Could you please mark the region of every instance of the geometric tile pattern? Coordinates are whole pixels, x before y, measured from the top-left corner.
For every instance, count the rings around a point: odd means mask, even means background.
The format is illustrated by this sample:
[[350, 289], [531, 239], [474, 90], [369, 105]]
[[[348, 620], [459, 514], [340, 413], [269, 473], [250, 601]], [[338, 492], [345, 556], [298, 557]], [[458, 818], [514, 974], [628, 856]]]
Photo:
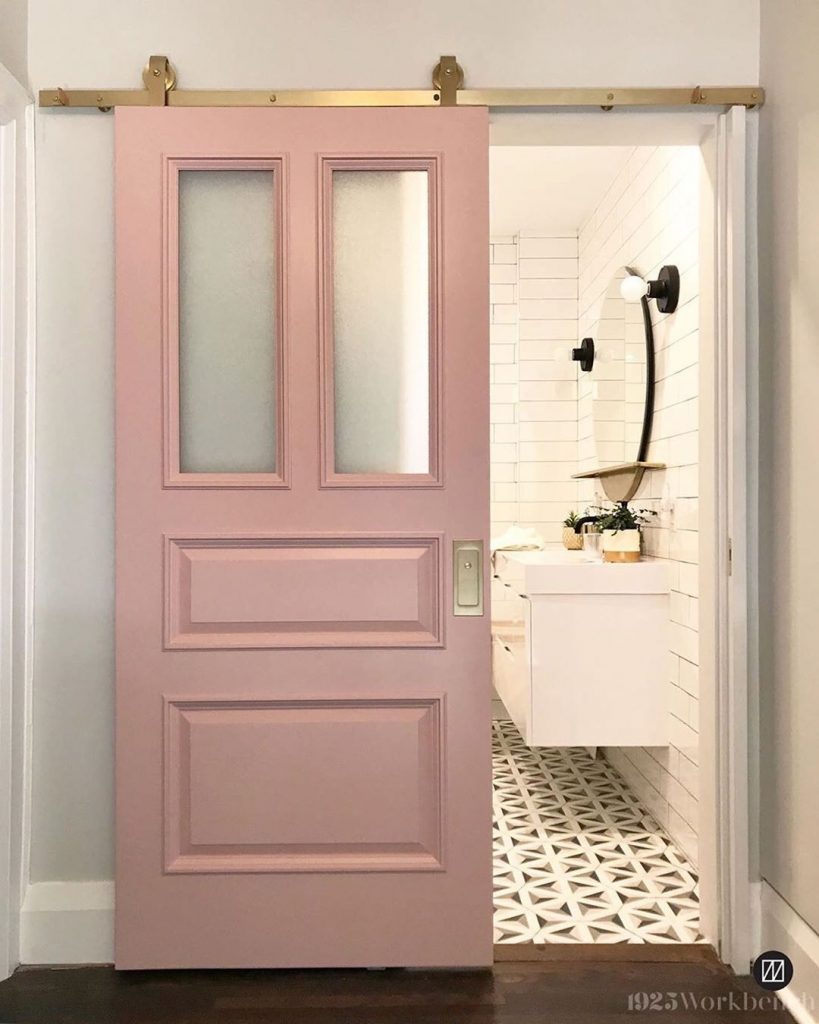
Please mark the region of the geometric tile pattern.
[[687, 943], [704, 941], [700, 935], [697, 877], [686, 858], [635, 797], [617, 771], [602, 758], [592, 758], [584, 748], [529, 748], [512, 722], [502, 720], [493, 722], [494, 876], [495, 943], [607, 942], [612, 943]]

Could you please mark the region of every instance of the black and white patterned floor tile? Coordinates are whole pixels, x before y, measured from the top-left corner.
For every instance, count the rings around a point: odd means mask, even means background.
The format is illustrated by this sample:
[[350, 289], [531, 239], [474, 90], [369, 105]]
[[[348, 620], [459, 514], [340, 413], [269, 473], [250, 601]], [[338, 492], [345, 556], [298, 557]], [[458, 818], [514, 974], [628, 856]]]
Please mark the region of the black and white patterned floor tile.
[[495, 721], [493, 738], [494, 840], [494, 911], [496, 943], [608, 942], [663, 943], [701, 941], [696, 875], [688, 861], [631, 792], [617, 771], [604, 760], [592, 758], [583, 748], [528, 748], [511, 721]]

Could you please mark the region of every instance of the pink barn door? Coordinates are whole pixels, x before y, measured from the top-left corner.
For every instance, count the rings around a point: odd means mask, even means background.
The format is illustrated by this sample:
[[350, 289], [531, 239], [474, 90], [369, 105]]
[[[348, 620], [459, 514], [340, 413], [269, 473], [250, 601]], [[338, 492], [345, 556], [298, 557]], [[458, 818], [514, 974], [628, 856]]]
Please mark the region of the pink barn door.
[[116, 960], [119, 968], [480, 965], [491, 962], [490, 637], [481, 549], [488, 532], [488, 118], [485, 110], [407, 109], [124, 109], [116, 112], [117, 262], [117, 837]]

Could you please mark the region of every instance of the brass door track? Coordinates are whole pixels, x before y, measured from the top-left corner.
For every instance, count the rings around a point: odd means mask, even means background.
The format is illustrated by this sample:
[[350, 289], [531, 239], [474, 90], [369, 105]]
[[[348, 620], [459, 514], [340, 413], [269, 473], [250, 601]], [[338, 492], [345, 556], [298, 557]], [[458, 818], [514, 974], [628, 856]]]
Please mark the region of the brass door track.
[[606, 110], [618, 108], [683, 108], [739, 105], [753, 108], [764, 104], [765, 94], [761, 87], [628, 88], [500, 88], [464, 89], [464, 72], [454, 56], [442, 56], [432, 72], [432, 87], [427, 89], [371, 90], [177, 90], [175, 70], [166, 56], [151, 56], [143, 72], [144, 89], [78, 90], [60, 88], [40, 90], [39, 107], [56, 108], [96, 108], [105, 111], [117, 106], [232, 107], [286, 106], [291, 107], [389, 107], [484, 106], [499, 108], [595, 108]]

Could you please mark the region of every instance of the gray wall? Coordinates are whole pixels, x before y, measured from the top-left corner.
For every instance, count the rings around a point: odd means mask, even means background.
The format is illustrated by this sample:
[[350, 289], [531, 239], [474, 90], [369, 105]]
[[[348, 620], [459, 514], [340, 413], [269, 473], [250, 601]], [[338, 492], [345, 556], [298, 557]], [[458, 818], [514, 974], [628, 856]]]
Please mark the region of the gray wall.
[[[455, 53], [464, 64], [469, 84], [523, 86], [754, 84], [758, 79], [758, 1], [750, 0], [689, 0], [682, 17], [676, 0], [507, 0], [356, 0], [355, 4], [328, 0], [166, 0], [113, 3], [109, 0], [31, 0], [29, 11], [29, 69], [33, 87], [136, 87], [149, 53], [167, 53], [176, 64], [182, 88], [349, 87], [422, 87], [440, 53]], [[95, 112], [40, 111], [37, 118], [38, 310], [34, 742], [31, 875], [33, 881], [111, 878], [113, 869], [113, 250], [112, 117]]]
[[815, 930], [819, 930], [819, 585], [816, 514], [819, 503], [819, 58], [819, 4], [814, 0], [762, 0], [761, 80], [770, 97], [760, 116], [760, 270], [762, 419], [761, 534], [761, 727], [762, 743], [761, 860], [763, 876]]
[[28, 7], [27, 0], [0, 0], [0, 64], [4, 65], [22, 84], [26, 85], [28, 76], [27, 61], [27, 19]]

